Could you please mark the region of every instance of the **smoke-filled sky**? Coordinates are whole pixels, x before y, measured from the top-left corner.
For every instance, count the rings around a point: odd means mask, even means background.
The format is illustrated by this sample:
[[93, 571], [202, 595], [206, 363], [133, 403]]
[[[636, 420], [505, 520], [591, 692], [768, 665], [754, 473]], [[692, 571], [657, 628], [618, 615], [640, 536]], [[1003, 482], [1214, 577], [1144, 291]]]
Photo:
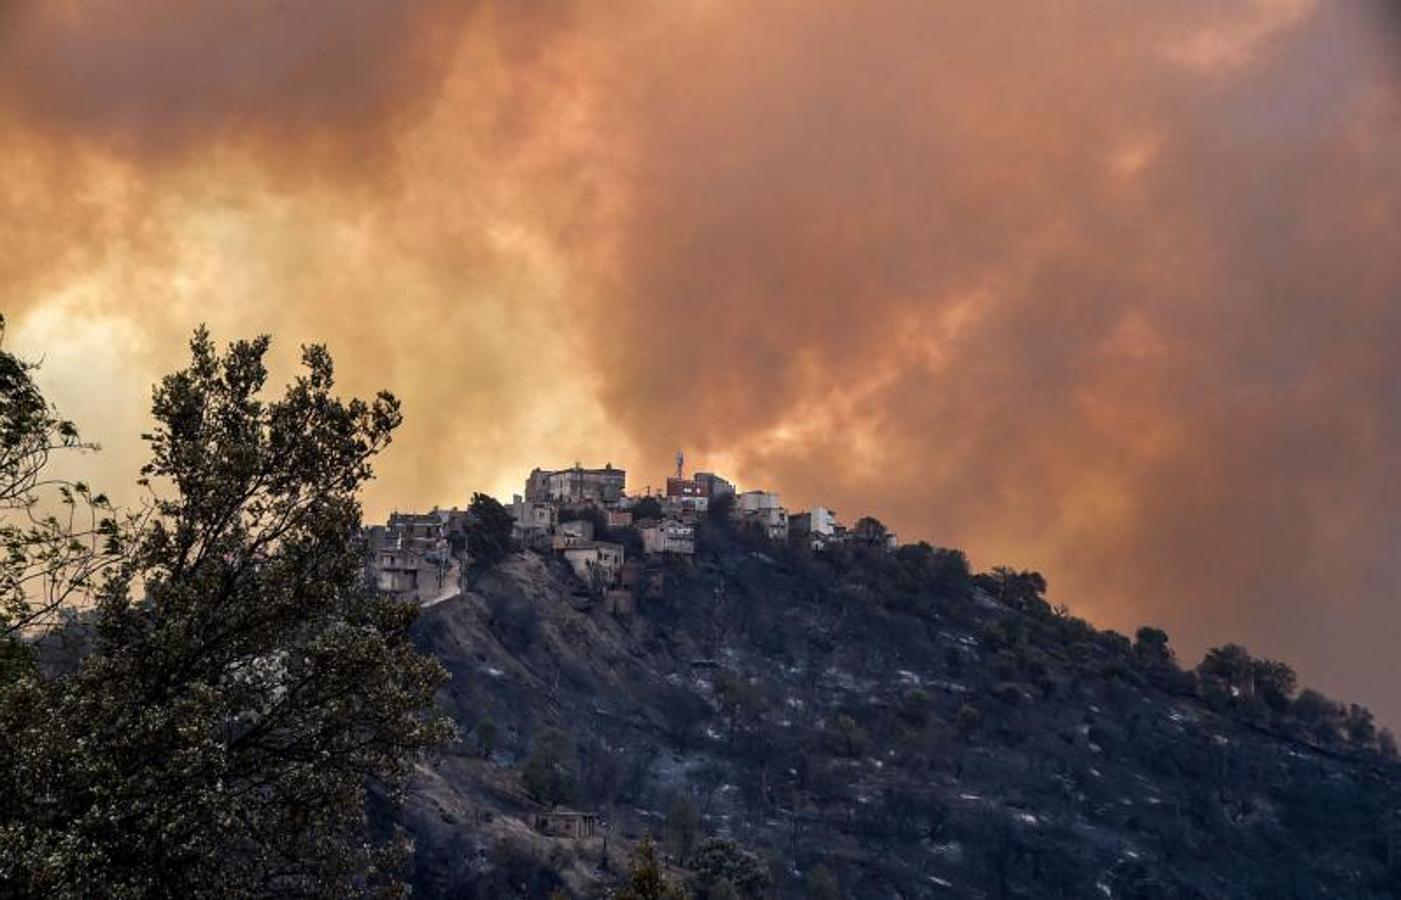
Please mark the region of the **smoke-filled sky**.
[[1294, 663], [1307, 681], [1401, 723], [1401, 587], [1401, 229], [1401, 21], [1383, 0], [1025, 0], [1021, 2], [578, 2], [7, 0], [0, 2], [0, 292], [11, 348], [44, 361], [42, 383], [104, 449], [92, 477], [119, 496], [140, 462], [150, 383], [181, 361], [188, 332], [203, 320], [223, 339], [271, 331], [282, 376], [304, 340], [330, 344], [347, 391], [395, 390], [408, 419], [367, 498], [367, 513], [463, 502], [473, 488], [509, 496], [531, 466], [611, 462], [628, 467], [633, 488], [659, 483], [679, 446], [693, 462], [781, 492], [790, 507], [825, 502], [849, 520], [874, 512], [907, 538], [963, 547], [980, 567], [1006, 562], [1047, 573], [1054, 598], [1107, 627], [1165, 626], [1187, 662], [1228, 639]]

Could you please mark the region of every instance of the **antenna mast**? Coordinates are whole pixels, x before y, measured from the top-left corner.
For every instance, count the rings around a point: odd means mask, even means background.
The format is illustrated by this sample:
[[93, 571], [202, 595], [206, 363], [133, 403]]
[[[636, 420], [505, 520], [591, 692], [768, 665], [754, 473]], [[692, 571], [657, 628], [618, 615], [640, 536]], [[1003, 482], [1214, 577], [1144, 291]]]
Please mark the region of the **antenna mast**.
[[680, 450], [678, 450], [676, 456], [676, 477], [679, 481], [683, 479], [684, 453]]

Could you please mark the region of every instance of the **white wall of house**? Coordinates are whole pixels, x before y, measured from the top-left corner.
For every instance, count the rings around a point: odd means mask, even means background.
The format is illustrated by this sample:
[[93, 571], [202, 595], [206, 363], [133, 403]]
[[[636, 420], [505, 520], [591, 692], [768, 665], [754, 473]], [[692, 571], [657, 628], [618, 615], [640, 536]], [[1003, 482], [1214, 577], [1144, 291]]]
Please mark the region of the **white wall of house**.
[[690, 525], [672, 520], [666, 520], [653, 523], [641, 529], [644, 551], [649, 554], [660, 554], [671, 553], [690, 555], [694, 553], [694, 530]]
[[746, 491], [738, 496], [738, 506], [741, 512], [756, 512], [781, 508], [778, 492], [756, 491]]
[[621, 545], [602, 542], [591, 542], [563, 548], [561, 554], [580, 579], [589, 583], [594, 572], [599, 572], [605, 584], [616, 584], [624, 561], [624, 551]]
[[836, 512], [827, 507], [815, 507], [810, 511], [811, 521], [810, 532], [830, 536], [836, 533]]

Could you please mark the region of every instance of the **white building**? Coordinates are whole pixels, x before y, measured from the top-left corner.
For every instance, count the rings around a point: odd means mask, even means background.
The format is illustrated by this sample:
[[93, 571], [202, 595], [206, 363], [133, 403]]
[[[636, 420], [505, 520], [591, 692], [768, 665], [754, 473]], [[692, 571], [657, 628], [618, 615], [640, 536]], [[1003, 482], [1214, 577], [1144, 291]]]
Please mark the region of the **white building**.
[[618, 544], [590, 541], [575, 544], [561, 549], [560, 553], [579, 578], [589, 586], [608, 587], [617, 584], [624, 561], [624, 548]]
[[755, 521], [762, 524], [770, 538], [777, 541], [786, 540], [788, 535], [788, 522], [787, 511], [781, 506], [777, 492], [756, 491], [743, 492], [738, 497], [738, 506], [739, 516], [742, 521]]
[[694, 530], [691, 525], [675, 520], [650, 521], [639, 528], [645, 552], [649, 554], [669, 554], [692, 555], [695, 549], [694, 538]]
[[380, 546], [374, 553], [373, 560], [376, 587], [380, 591], [400, 597], [416, 596], [419, 584], [420, 556], [409, 549], [392, 546]]
[[365, 530], [368, 569], [375, 588], [404, 601], [428, 602], [456, 590], [460, 569], [459, 562], [452, 554], [446, 534], [445, 516], [435, 511], [426, 514], [394, 513], [390, 517], [388, 525], [371, 527]]
[[610, 463], [601, 469], [586, 469], [577, 463], [573, 468], [553, 471], [536, 468], [530, 473], [525, 486], [525, 500], [544, 504], [548, 502], [569, 504], [592, 503], [608, 506], [617, 504], [625, 493], [625, 470], [613, 468]]
[[512, 536], [526, 544], [533, 544], [553, 532], [557, 514], [553, 504], [525, 500], [519, 495], [514, 495], [511, 510], [514, 522]]
[[744, 492], [738, 495], [738, 501], [737, 505], [740, 512], [756, 512], [773, 509], [782, 509], [778, 493], [758, 490]]
[[829, 508], [818, 506], [810, 509], [810, 533], [828, 536], [836, 535], [837, 525], [836, 513]]

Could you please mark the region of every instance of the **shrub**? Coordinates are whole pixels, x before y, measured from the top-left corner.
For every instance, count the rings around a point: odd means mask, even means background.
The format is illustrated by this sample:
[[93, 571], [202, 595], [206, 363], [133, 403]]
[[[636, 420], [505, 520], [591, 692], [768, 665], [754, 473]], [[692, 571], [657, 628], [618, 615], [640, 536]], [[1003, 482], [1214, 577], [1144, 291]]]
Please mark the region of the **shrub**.
[[740, 896], [754, 898], [763, 897], [770, 884], [770, 875], [757, 855], [742, 848], [732, 839], [715, 837], [702, 842], [692, 858], [691, 868], [695, 875], [695, 885], [698, 898], [723, 897], [724, 885], [728, 883]]
[[872, 743], [868, 734], [851, 716], [841, 714], [828, 722], [824, 731], [824, 739], [830, 749], [837, 754], [850, 758], [860, 757], [869, 752]]
[[649, 840], [644, 840], [635, 848], [631, 861], [628, 881], [616, 894], [617, 900], [686, 900], [685, 892], [663, 874], [657, 857], [655, 844]]
[[982, 716], [978, 709], [970, 704], [963, 704], [957, 712], [955, 721], [960, 735], [966, 740], [971, 739], [972, 735], [978, 730], [982, 720]]
[[699, 810], [695, 801], [689, 792], [682, 792], [675, 797], [667, 811], [664, 824], [664, 831], [667, 848], [675, 858], [684, 862], [692, 853], [700, 836], [701, 828], [701, 819]]
[[557, 730], [549, 730], [538, 737], [531, 755], [522, 768], [520, 778], [522, 786], [533, 799], [550, 807], [566, 803], [574, 799], [577, 789], [577, 777], [575, 755], [573, 743], [567, 735]]

